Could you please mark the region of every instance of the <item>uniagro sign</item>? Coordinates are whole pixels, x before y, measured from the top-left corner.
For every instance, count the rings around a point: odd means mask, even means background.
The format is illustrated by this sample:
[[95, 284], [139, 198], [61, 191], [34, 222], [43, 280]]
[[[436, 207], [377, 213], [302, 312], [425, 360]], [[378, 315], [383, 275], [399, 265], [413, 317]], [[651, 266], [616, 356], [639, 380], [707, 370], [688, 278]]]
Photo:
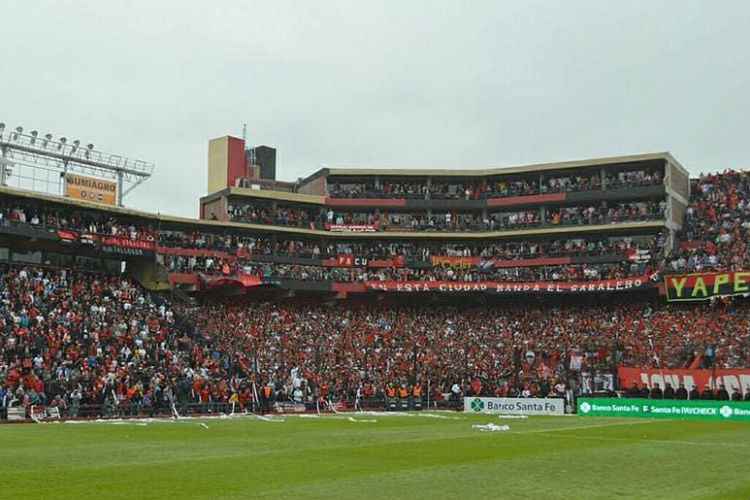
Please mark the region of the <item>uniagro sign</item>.
[[577, 404], [578, 414], [582, 416], [607, 417], [633, 417], [663, 419], [685, 419], [727, 421], [750, 421], [750, 403], [723, 401], [711, 401], [697, 400], [693, 401], [675, 400], [657, 400], [618, 398], [579, 398]]
[[500, 398], [478, 397], [464, 397], [464, 411], [468, 413], [486, 413], [520, 415], [564, 415], [565, 404], [564, 399], [558, 398]]
[[67, 173], [65, 176], [65, 195], [71, 198], [85, 201], [105, 204], [114, 206], [116, 204], [117, 190], [117, 184], [114, 182], [75, 174]]

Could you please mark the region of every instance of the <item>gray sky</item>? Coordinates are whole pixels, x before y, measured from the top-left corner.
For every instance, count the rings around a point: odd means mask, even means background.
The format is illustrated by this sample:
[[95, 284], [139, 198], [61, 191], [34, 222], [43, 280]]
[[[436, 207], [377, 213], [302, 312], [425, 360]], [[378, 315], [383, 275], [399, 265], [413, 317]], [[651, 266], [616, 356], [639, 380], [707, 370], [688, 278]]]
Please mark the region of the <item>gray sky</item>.
[[207, 139], [241, 132], [242, 123], [247, 121], [249, 142], [278, 147], [278, 178], [291, 181], [325, 165], [464, 168], [520, 164], [669, 150], [692, 172], [750, 167], [750, 1], [499, 1], [285, 2], [197, 2], [190, 0], [98, 1], [4, 0], [0, 15], [3, 38], [0, 79], [0, 121], [95, 143], [98, 149], [157, 162], [156, 175], [126, 199], [131, 208], [196, 217], [199, 197], [205, 194]]

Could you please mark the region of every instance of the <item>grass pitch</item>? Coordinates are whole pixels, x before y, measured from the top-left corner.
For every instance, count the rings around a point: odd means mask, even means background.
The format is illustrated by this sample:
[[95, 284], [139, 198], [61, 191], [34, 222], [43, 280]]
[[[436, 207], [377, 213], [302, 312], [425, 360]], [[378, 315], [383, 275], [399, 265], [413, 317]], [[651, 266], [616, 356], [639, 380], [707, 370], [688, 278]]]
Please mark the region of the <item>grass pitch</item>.
[[[19, 425], [0, 425], [0, 499], [125, 499], [356, 498], [463, 499], [467, 498], [582, 499], [642, 498], [655, 499], [750, 499], [750, 424], [577, 417], [538, 417], [525, 420], [501, 420], [494, 416], [444, 413], [425, 416], [351, 415], [324, 416], [320, 418], [274, 417], [271, 422], [251, 417], [168, 422]], [[508, 432], [480, 432], [471, 426], [490, 422], [511, 427]]]

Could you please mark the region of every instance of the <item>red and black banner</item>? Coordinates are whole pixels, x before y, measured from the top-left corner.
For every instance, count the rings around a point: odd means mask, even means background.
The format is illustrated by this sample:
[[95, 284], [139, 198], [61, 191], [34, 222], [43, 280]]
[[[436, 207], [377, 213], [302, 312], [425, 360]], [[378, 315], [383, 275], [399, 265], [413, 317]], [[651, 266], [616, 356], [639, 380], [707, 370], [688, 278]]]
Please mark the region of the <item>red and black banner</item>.
[[249, 288], [259, 286], [263, 284], [262, 278], [256, 275], [252, 275], [244, 273], [240, 273], [235, 275], [209, 276], [205, 275], [201, 275], [201, 280], [204, 284], [206, 288], [215, 288], [227, 286], [237, 286], [245, 288]]
[[709, 300], [715, 297], [750, 294], [750, 272], [742, 271], [740, 272], [708, 273], [698, 273], [682, 275], [669, 275], [664, 277], [666, 296], [668, 301], [702, 301]]
[[156, 250], [156, 243], [151, 240], [132, 240], [128, 238], [112, 236], [102, 236], [99, 242], [103, 252], [122, 256], [141, 257], [146, 257], [153, 258]]
[[434, 281], [368, 281], [363, 284], [367, 290], [386, 292], [401, 292], [406, 293], [425, 292], [458, 293], [480, 292], [495, 294], [558, 294], [569, 293], [573, 294], [628, 291], [652, 288], [656, 285], [651, 276], [641, 276], [634, 278], [572, 282], [520, 282], [485, 281], [471, 282]]
[[750, 390], [750, 368], [738, 369], [666, 369], [631, 367], [618, 367], [618, 375], [621, 389], [631, 388], [634, 384], [645, 385], [650, 388], [658, 385], [663, 389], [667, 382], [676, 390], [682, 383], [688, 391], [694, 386], [701, 391], [707, 386], [713, 390], [724, 384], [730, 395], [736, 389], [741, 392]]
[[356, 267], [379, 268], [385, 268], [404, 267], [405, 263], [405, 258], [402, 256], [398, 256], [388, 259], [370, 259], [365, 257], [347, 254], [340, 254], [336, 258], [323, 260], [321, 264], [325, 267]]

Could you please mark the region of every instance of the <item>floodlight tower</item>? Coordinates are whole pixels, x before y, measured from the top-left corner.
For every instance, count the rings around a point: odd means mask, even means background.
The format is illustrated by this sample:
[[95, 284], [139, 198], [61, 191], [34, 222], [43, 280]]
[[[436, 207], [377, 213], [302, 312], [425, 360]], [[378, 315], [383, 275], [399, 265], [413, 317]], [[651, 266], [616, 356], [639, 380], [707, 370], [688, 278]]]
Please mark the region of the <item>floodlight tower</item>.
[[23, 127], [19, 126], [12, 130], [6, 131], [6, 124], [0, 121], [0, 185], [7, 186], [9, 178], [15, 179], [19, 188], [38, 190], [37, 185], [41, 184], [47, 188], [42, 190], [54, 194], [62, 194], [62, 181], [67, 173], [91, 176], [116, 182], [117, 186], [116, 200], [117, 206], [123, 206], [123, 200], [132, 190], [150, 178], [155, 168], [154, 163], [124, 157], [120, 155], [104, 153], [97, 150], [91, 142], [83, 146], [80, 140], [68, 141], [68, 137], [61, 137], [56, 140], [50, 132], [41, 137], [37, 129], [26, 133]]

